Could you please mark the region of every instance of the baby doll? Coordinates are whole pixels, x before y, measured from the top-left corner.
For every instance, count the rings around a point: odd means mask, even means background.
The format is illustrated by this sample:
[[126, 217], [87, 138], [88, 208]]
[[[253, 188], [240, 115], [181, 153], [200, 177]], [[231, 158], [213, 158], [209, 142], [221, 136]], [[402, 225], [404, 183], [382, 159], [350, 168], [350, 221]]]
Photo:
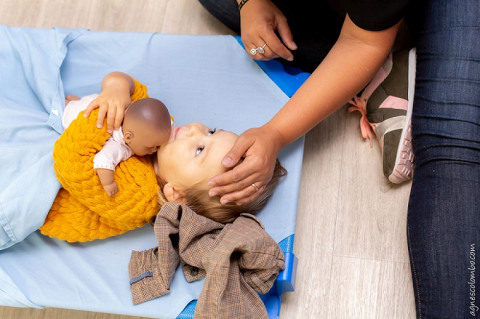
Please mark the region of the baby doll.
[[[93, 166], [96, 171], [102, 185], [108, 196], [112, 196], [118, 192], [118, 187], [114, 179], [114, 171], [119, 162], [123, 161], [134, 155], [142, 156], [152, 154], [162, 145], [167, 143], [170, 137], [173, 123], [166, 107], [161, 101], [151, 98], [143, 98], [129, 105], [125, 113], [122, 125], [119, 129], [113, 131], [111, 136], [105, 143], [103, 147], [95, 156]], [[67, 95], [66, 102], [66, 107], [62, 121], [65, 128], [76, 118], [78, 114], [99, 97], [98, 93], [77, 99]]]

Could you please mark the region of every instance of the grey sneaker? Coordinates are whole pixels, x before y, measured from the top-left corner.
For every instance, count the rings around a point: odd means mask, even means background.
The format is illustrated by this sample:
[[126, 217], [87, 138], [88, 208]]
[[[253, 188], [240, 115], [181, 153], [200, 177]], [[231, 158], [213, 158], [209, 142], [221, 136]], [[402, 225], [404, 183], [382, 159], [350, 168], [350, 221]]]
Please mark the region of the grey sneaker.
[[391, 53], [381, 68], [360, 95], [353, 98], [348, 112], [358, 111], [363, 115], [360, 122], [363, 138], [369, 138], [372, 144], [372, 131], [374, 132], [380, 144], [383, 160], [383, 172], [390, 182], [397, 184], [410, 180], [413, 176], [414, 166], [414, 158], [411, 137], [411, 119], [415, 81], [416, 53], [414, 49]]

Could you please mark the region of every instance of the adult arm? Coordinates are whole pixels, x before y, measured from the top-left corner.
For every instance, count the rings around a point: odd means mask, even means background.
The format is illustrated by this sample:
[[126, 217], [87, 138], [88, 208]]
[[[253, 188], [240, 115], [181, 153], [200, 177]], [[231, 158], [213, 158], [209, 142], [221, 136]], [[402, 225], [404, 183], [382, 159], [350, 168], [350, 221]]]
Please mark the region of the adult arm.
[[[343, 105], [365, 86], [382, 64], [390, 51], [396, 36], [400, 22], [386, 30], [378, 31], [367, 31], [356, 26], [347, 15], [339, 37], [327, 56], [307, 80], [284, 106], [269, 122], [258, 128], [249, 129], [240, 136], [233, 147], [224, 158], [223, 164], [228, 167], [236, 166], [227, 172], [213, 178], [210, 182], [210, 195], [222, 195], [221, 199], [222, 203], [234, 201], [241, 204], [252, 200], [261, 193], [251, 186], [254, 182], [257, 187], [263, 187], [271, 178], [278, 153], [283, 147], [299, 138]], [[245, 158], [241, 164], [235, 166], [242, 157]]]

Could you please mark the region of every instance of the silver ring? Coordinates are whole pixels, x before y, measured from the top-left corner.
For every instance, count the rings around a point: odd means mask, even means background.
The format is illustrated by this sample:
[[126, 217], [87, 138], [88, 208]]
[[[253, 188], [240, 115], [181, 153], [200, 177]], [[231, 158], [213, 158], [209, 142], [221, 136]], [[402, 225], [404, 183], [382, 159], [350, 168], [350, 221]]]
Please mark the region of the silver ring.
[[254, 184], [256, 183], [251, 184], [252, 187], [254, 187], [256, 191], [259, 191], [259, 188]]
[[266, 53], [265, 52], [264, 49], [266, 47], [266, 43], [261, 47], [257, 47], [256, 50], [257, 51], [262, 54]]
[[265, 52], [264, 48], [266, 47], [266, 42], [263, 46], [252, 49], [249, 51], [251, 55], [256, 55], [257, 51], [258, 52], [262, 54], [266, 53]]

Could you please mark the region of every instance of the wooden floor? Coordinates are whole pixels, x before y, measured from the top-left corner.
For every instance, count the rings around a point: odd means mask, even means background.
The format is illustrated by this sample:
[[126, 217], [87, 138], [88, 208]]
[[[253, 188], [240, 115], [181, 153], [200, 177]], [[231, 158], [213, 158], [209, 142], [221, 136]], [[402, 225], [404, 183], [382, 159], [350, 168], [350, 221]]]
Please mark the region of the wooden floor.
[[[370, 148], [369, 143], [361, 140], [357, 116], [348, 114], [344, 107], [307, 134], [297, 220], [294, 251], [299, 260], [295, 292], [284, 294], [282, 303], [281, 318], [398, 318], [415, 318], [414, 302], [406, 241], [406, 217], [410, 183], [399, 186], [390, 185], [383, 176], [381, 170], [381, 155], [377, 144]], [[0, 0], [0, 24], [15, 26], [88, 28], [94, 30], [152, 32], [176, 34], [232, 34], [216, 20], [195, 0]], [[51, 308], [42, 310], [0, 307], [0, 318], [5, 319], [65, 319], [95, 319], [140, 318]]]

